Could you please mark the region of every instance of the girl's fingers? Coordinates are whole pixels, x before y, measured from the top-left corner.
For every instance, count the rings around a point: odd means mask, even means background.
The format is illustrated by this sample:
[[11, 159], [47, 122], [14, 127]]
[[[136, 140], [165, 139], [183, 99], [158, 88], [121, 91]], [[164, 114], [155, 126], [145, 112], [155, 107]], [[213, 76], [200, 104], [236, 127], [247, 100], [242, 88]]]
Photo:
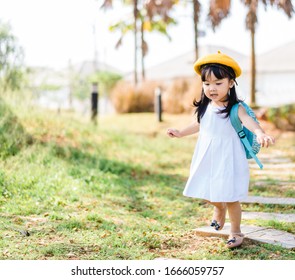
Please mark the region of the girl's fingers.
[[266, 136], [261, 139], [259, 139], [259, 141], [262, 147], [267, 147], [271, 144], [274, 144], [275, 143], [275, 139], [273, 137], [269, 136]]

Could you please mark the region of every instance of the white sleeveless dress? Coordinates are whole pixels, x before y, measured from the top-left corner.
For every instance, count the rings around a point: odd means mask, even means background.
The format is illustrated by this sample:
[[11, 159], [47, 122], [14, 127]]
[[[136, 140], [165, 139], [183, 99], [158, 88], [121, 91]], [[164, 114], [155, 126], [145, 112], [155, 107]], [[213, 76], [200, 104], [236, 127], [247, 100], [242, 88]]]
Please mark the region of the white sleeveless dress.
[[190, 175], [186, 184], [183, 194], [185, 196], [203, 199], [213, 202], [232, 202], [239, 201], [247, 197], [249, 184], [249, 168], [248, 163], [243, 146], [236, 132], [232, 126], [229, 118], [224, 118], [224, 114], [217, 114], [221, 107], [213, 107], [210, 102], [206, 111], [200, 122], [200, 129], [198, 139], [193, 157], [191, 162]]

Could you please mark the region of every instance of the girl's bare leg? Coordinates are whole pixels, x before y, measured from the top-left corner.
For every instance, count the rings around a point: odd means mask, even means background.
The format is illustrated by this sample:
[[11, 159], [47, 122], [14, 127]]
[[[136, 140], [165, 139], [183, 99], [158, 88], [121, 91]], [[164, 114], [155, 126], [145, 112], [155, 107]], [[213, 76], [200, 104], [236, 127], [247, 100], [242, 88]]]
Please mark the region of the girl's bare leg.
[[241, 209], [240, 202], [237, 201], [235, 202], [226, 203], [228, 209], [231, 226], [230, 234], [229, 237], [229, 241], [227, 242], [227, 246], [228, 248], [232, 248], [240, 246], [242, 244], [244, 235], [241, 232], [241, 227], [240, 229], [242, 212]]
[[226, 203], [222, 202], [213, 202], [205, 200], [205, 201], [214, 206], [214, 211], [213, 218], [211, 224], [211, 226], [215, 227], [216, 230], [221, 230], [223, 227], [225, 222], [226, 210]]
[[241, 209], [240, 202], [238, 201], [234, 202], [230, 202], [226, 203], [229, 215], [231, 226], [231, 232], [234, 233], [240, 233], [241, 231], [240, 227], [241, 221]]

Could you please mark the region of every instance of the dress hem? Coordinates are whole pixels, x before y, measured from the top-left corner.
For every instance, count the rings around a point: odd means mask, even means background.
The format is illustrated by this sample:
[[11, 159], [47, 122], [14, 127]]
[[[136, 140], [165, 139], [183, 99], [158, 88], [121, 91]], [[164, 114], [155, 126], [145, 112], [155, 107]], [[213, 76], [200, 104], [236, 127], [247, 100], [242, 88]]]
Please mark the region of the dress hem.
[[248, 195], [242, 197], [236, 198], [238, 199], [234, 199], [224, 200], [226, 199], [220, 200], [211, 200], [208, 198], [203, 197], [191, 196], [183, 194], [183, 196], [187, 197], [192, 198], [198, 199], [205, 200], [212, 202], [233, 202], [245, 200], [248, 196]]

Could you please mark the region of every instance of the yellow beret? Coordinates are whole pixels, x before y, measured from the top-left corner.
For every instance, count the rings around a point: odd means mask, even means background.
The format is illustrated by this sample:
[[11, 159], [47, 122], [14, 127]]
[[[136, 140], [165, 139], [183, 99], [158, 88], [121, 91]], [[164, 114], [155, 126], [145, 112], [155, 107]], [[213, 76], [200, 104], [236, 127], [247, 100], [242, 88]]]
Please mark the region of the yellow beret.
[[225, 65], [232, 68], [234, 70], [236, 77], [240, 76], [242, 71], [240, 67], [236, 61], [230, 57], [224, 54], [222, 54], [219, 50], [217, 54], [210, 54], [202, 57], [197, 60], [194, 65], [194, 69], [197, 74], [201, 75], [201, 66], [205, 65], [206, 64], [215, 63]]

